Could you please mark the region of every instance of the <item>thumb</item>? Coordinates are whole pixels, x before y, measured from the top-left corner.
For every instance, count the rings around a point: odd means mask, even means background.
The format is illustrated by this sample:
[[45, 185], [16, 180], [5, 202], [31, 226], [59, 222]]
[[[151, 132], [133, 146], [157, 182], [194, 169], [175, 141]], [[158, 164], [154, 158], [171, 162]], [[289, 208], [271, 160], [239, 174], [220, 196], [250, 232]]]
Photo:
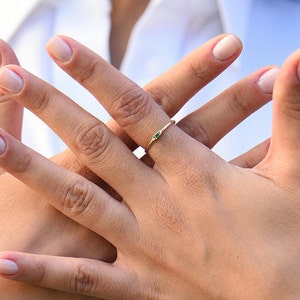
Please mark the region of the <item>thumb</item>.
[[270, 147], [270, 150], [267, 156], [267, 161], [276, 175], [297, 181], [299, 185], [300, 173], [300, 91], [300, 50], [296, 51], [286, 60], [281, 69], [275, 83], [273, 95], [273, 118], [272, 135]]

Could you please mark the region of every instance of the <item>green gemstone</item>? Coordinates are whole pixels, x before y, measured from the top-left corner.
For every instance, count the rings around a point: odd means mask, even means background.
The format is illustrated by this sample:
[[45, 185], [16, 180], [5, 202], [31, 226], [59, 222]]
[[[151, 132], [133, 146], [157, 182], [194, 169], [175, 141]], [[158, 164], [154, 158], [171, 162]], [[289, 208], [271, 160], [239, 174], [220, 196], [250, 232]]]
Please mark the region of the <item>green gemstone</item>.
[[158, 139], [161, 135], [162, 132], [161, 131], [157, 131], [153, 136], [153, 139]]

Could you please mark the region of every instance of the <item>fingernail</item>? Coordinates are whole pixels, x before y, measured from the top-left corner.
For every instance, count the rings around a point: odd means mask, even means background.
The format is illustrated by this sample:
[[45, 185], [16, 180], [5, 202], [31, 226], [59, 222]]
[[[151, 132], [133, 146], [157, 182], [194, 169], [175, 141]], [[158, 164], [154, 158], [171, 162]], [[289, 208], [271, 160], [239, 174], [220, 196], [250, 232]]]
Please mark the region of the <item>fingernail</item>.
[[12, 275], [16, 274], [19, 270], [18, 266], [14, 261], [5, 259], [0, 259], [0, 273], [4, 275]]
[[260, 77], [258, 81], [258, 85], [262, 90], [265, 93], [272, 93], [273, 91], [274, 84], [279, 71], [279, 69], [277, 68], [272, 68], [266, 72]]
[[3, 138], [0, 136], [0, 155], [4, 153], [6, 149], [6, 144]]
[[233, 56], [241, 47], [241, 43], [239, 39], [236, 36], [232, 35], [227, 35], [221, 40], [216, 44], [213, 50], [213, 55], [216, 59], [223, 60], [221, 61], [226, 60]]
[[54, 36], [48, 43], [47, 48], [51, 54], [52, 55], [59, 61], [62, 62], [67, 62], [71, 60], [72, 56], [72, 50], [68, 44], [62, 39], [60, 37]]
[[7, 68], [2, 68], [0, 71], [0, 86], [5, 89], [9, 92], [13, 94], [15, 94], [19, 93], [22, 89], [24, 84], [22, 78], [17, 74], [11, 70]]
[[299, 62], [297, 70], [298, 79], [300, 82], [300, 64]]

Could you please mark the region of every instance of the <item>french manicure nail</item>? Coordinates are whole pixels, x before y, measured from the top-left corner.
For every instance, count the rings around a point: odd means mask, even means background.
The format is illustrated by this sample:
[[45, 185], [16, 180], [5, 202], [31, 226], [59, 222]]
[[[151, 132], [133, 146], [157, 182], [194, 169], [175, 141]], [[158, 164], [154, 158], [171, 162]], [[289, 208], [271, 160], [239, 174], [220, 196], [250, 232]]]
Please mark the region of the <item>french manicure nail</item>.
[[223, 61], [228, 59], [234, 55], [241, 47], [241, 43], [237, 37], [231, 34], [226, 36], [216, 44], [213, 50], [213, 55], [215, 58]]
[[19, 270], [18, 266], [14, 261], [6, 259], [0, 259], [0, 273], [4, 275], [15, 275]]
[[272, 68], [266, 72], [259, 78], [258, 83], [259, 87], [261, 88], [264, 93], [272, 93], [273, 91], [274, 84], [279, 71], [279, 69], [277, 68]]
[[0, 86], [5, 89], [9, 92], [13, 94], [15, 94], [19, 93], [22, 89], [24, 84], [22, 78], [17, 74], [13, 71], [5, 67], [0, 70]]
[[47, 47], [49, 50], [49, 51], [58, 61], [63, 62], [67, 62], [71, 60], [72, 56], [72, 50], [70, 47], [64, 40], [57, 36], [54, 36], [49, 42], [47, 46]]
[[0, 155], [5, 152], [6, 148], [6, 144], [3, 138], [0, 136]]

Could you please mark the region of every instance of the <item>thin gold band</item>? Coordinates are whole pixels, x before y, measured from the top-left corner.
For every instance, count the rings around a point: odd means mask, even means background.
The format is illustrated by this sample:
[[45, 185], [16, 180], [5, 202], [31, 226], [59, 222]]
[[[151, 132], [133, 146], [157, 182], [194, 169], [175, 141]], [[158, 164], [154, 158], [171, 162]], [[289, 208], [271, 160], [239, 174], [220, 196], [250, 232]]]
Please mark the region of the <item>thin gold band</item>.
[[147, 153], [151, 147], [163, 134], [171, 125], [175, 124], [175, 121], [174, 120], [170, 120], [170, 122], [168, 123], [163, 127], [159, 130], [154, 133], [150, 141], [145, 149], [146, 154]]

